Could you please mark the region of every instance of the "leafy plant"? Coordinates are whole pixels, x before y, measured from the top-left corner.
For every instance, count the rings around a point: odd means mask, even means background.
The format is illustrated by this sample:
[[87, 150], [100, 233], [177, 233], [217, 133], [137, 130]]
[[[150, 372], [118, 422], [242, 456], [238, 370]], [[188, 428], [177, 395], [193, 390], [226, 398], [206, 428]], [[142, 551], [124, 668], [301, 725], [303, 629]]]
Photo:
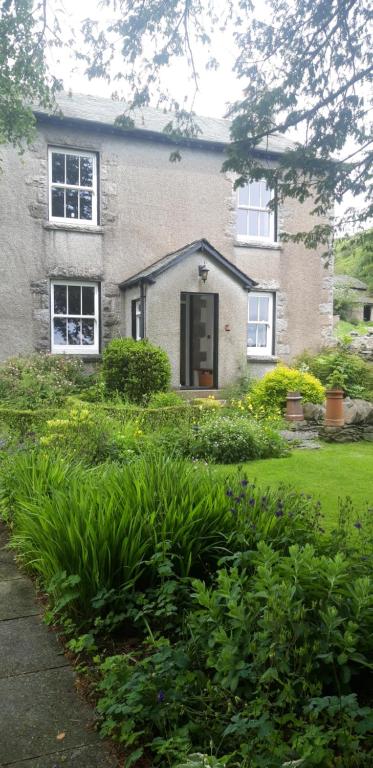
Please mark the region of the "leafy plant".
[[166, 391], [169, 387], [171, 375], [171, 367], [166, 353], [162, 349], [151, 344], [147, 340], [141, 341], [135, 341], [129, 338], [112, 340], [106, 347], [103, 353], [102, 373], [108, 392], [118, 392], [131, 402], [143, 404], [151, 395], [158, 392]]
[[283, 440], [275, 429], [268, 425], [262, 425], [241, 415], [223, 415], [214, 418], [210, 417], [199, 424], [189, 431], [182, 434], [179, 440], [179, 448], [184, 454], [193, 458], [226, 464], [246, 461], [252, 459], [286, 455], [286, 446]]
[[363, 360], [357, 355], [353, 354], [343, 347], [325, 349], [319, 354], [315, 356], [305, 352], [297, 359], [297, 365], [305, 367], [312, 373], [319, 378], [325, 386], [333, 372], [337, 371], [344, 377], [343, 388], [346, 394], [351, 397], [369, 397], [373, 391], [373, 366]]

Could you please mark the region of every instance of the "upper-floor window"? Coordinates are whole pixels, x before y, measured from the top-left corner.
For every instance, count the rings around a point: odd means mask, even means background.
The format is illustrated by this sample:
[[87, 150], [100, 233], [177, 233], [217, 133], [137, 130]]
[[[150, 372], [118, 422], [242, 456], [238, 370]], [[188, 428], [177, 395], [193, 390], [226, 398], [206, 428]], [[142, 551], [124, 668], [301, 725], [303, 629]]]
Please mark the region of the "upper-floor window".
[[273, 355], [274, 311], [274, 294], [270, 292], [249, 292], [248, 307], [248, 328], [247, 349], [248, 355]]
[[98, 297], [98, 283], [53, 281], [51, 285], [51, 353], [88, 354], [94, 354], [99, 352], [99, 320]]
[[49, 204], [50, 220], [57, 222], [89, 224], [97, 225], [97, 157], [95, 153], [75, 150], [65, 150], [58, 148], [49, 148]]
[[269, 189], [265, 180], [250, 182], [243, 187], [239, 187], [237, 191], [236, 234], [237, 238], [244, 241], [249, 239], [273, 242], [275, 238], [274, 213], [267, 207], [273, 195], [271, 188]]

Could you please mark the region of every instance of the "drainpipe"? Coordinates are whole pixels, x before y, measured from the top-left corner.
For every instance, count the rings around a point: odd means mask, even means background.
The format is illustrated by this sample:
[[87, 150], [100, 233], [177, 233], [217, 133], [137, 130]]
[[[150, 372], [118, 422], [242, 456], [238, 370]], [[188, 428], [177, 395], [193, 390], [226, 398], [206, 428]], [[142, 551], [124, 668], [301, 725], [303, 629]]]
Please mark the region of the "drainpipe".
[[146, 325], [145, 320], [145, 298], [146, 296], [145, 285], [142, 280], [140, 283], [140, 308], [141, 312], [140, 319], [140, 335], [141, 339], [145, 338]]

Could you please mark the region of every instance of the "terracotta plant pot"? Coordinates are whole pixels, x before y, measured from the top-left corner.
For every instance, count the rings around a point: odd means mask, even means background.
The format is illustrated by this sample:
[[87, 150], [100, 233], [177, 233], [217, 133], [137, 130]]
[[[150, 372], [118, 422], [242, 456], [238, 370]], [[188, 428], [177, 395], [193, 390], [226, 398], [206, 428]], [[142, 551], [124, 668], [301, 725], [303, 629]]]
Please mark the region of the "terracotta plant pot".
[[213, 386], [213, 376], [212, 372], [208, 371], [199, 371], [199, 386], [208, 388], [212, 388]]
[[291, 422], [296, 422], [303, 421], [304, 417], [302, 403], [302, 397], [299, 392], [288, 392], [287, 397], [285, 419]]
[[339, 427], [343, 426], [345, 422], [344, 415], [344, 409], [343, 398], [344, 394], [342, 389], [336, 389], [326, 390], [326, 404], [325, 425], [332, 427]]

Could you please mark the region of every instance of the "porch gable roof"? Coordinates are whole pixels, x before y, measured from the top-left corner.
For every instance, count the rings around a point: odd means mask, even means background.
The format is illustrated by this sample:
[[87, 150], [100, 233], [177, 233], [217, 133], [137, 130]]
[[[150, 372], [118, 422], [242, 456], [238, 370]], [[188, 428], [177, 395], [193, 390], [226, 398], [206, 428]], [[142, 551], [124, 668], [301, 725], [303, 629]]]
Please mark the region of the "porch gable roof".
[[158, 276], [181, 261], [198, 252], [205, 254], [218, 265], [221, 269], [230, 274], [232, 278], [239, 282], [241, 285], [249, 290], [257, 285], [258, 283], [244, 273], [211, 245], [206, 239], [202, 238], [191, 243], [178, 250], [168, 254], [129, 278], [119, 284], [119, 288], [123, 290], [133, 287], [141, 283], [154, 284]]

